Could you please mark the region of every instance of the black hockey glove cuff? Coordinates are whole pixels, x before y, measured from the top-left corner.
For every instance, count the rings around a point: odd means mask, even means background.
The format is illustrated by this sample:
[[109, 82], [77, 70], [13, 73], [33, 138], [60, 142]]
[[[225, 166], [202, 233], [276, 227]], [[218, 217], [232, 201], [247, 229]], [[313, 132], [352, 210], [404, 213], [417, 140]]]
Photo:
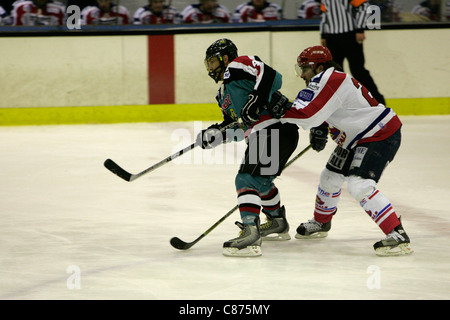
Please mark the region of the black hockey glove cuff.
[[215, 147], [223, 143], [224, 141], [224, 134], [225, 133], [220, 130], [220, 124], [214, 124], [201, 131], [197, 136], [196, 141], [197, 145], [201, 146], [202, 149], [210, 149]]
[[272, 116], [273, 117], [277, 119], [282, 118], [285, 114], [287, 110], [291, 108], [292, 104], [287, 97], [282, 94], [278, 91], [277, 91], [272, 94], [271, 100], [267, 108], [269, 112]]
[[248, 99], [244, 106], [243, 107], [241, 113], [241, 118], [246, 125], [250, 127], [259, 120], [259, 113], [262, 109], [263, 105], [262, 100], [257, 91], [255, 90], [248, 95]]
[[313, 150], [317, 151], [318, 152], [322, 151], [325, 147], [327, 142], [328, 134], [328, 126], [325, 122], [321, 125], [310, 129], [310, 142], [312, 146]]
[[230, 134], [227, 130], [237, 130], [233, 128], [238, 125], [232, 118], [225, 116], [225, 120], [219, 124], [214, 124], [203, 130], [197, 135], [196, 142], [197, 145], [201, 146], [202, 149], [210, 149], [215, 147], [223, 143], [239, 140], [236, 134]]

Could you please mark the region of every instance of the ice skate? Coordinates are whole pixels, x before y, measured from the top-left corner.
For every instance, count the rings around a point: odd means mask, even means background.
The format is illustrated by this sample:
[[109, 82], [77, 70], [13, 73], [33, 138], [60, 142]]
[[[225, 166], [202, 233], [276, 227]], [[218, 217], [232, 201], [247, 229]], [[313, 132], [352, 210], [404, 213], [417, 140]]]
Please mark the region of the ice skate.
[[379, 256], [390, 256], [405, 255], [413, 253], [413, 251], [410, 246], [410, 240], [408, 236], [404, 230], [401, 224], [396, 227], [387, 235], [385, 239], [379, 241], [374, 244], [375, 253]]
[[286, 219], [285, 214], [285, 208], [283, 205], [280, 209], [280, 216], [276, 217], [272, 217], [266, 214], [267, 220], [265, 223], [260, 226], [260, 229], [262, 240], [267, 241], [279, 241], [290, 240], [291, 238], [289, 234], [289, 225]]
[[262, 241], [260, 232], [259, 219], [255, 219], [256, 225], [252, 225], [244, 224], [240, 222], [235, 223], [241, 230], [238, 237], [228, 241], [223, 244], [223, 255], [228, 256], [235, 257], [253, 257], [262, 255], [261, 246]]
[[301, 225], [296, 229], [297, 233], [295, 237], [295, 238], [300, 239], [310, 239], [323, 238], [327, 237], [328, 233], [328, 232], [331, 228], [331, 219], [329, 222], [325, 223], [320, 223], [313, 219], [312, 219], [308, 221], [308, 222], [299, 224]]

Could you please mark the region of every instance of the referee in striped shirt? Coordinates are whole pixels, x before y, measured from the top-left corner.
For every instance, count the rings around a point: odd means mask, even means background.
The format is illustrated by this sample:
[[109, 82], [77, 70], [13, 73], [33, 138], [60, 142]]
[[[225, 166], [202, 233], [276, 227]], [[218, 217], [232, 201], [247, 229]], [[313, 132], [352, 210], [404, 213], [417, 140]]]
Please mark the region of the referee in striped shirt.
[[364, 31], [368, 15], [367, 10], [369, 3], [365, 0], [321, 0], [322, 19], [320, 25], [321, 41], [322, 45], [328, 47], [333, 56], [333, 60], [343, 67], [344, 58], [347, 58], [352, 76], [367, 88], [378, 102], [385, 105], [385, 100], [383, 96], [379, 91], [373, 79], [368, 70], [364, 67], [365, 61], [362, 43], [365, 39]]

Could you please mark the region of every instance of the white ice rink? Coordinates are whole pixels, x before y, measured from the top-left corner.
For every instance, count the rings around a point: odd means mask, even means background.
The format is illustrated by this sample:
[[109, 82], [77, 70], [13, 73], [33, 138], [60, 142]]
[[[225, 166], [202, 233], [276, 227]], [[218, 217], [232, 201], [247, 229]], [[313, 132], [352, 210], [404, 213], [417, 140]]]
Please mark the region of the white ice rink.
[[[236, 204], [234, 178], [239, 165], [242, 145], [235, 150], [221, 148], [209, 152], [198, 149], [130, 183], [120, 179], [103, 167], [103, 161], [109, 157], [133, 173], [139, 172], [193, 142], [180, 137], [193, 138], [195, 130], [210, 124], [190, 122], [95, 125], [0, 127], [0, 299], [94, 299], [205, 300], [230, 299], [234, 300], [385, 299], [450, 299], [449, 251], [450, 229], [450, 146], [448, 140], [450, 116], [403, 116], [402, 145], [394, 161], [386, 170], [378, 187], [390, 199], [411, 239], [414, 255], [382, 258], [375, 255], [372, 246], [383, 234], [345, 189], [328, 238], [310, 241], [294, 239], [296, 226], [312, 217], [319, 174], [335, 144], [331, 140], [321, 154], [311, 150], [289, 167], [276, 182], [290, 222], [292, 241], [262, 244], [263, 256], [258, 258], [230, 258], [222, 256], [222, 243], [239, 233], [233, 222], [240, 219], [237, 211], [188, 251], [175, 250], [168, 242], [175, 235], [188, 243], [197, 238]], [[302, 131], [297, 153], [308, 144], [307, 133]]]

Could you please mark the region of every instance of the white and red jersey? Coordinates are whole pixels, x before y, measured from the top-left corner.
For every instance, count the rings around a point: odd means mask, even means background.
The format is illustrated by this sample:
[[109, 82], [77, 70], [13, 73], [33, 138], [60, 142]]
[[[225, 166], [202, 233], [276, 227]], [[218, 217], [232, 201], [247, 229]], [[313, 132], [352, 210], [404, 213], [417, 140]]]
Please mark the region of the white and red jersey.
[[150, 5], [146, 5], [136, 10], [136, 11], [133, 17], [133, 24], [145, 24], [143, 25], [152, 24], [175, 24], [179, 23], [180, 19], [180, 15], [175, 7], [171, 6], [164, 5], [162, 12], [159, 14], [157, 14], [150, 9]]
[[83, 9], [81, 13], [81, 25], [105, 25], [126, 24], [130, 24], [129, 17], [129, 13], [125, 6], [118, 6], [111, 4], [110, 11], [106, 12], [102, 11], [98, 6], [89, 6]]
[[424, 1], [419, 4], [414, 6], [411, 10], [411, 13], [423, 16], [428, 19], [434, 21], [439, 21], [441, 16], [448, 18], [447, 19], [447, 21], [450, 17], [450, 1], [446, 1], [445, 8], [444, 12], [440, 13], [441, 6], [440, 4], [434, 5], [432, 4], [428, 1]]
[[17, 26], [22, 25], [28, 26], [49, 25], [63, 25], [65, 17], [65, 7], [62, 3], [54, 1], [48, 1], [42, 8], [38, 8], [33, 1], [23, 0], [25, 1], [18, 1], [14, 2], [12, 10], [11, 9], [12, 24]]
[[2, 6], [0, 6], [0, 25], [5, 25], [9, 24], [9, 19], [8, 15]]
[[337, 71], [333, 68], [330, 68], [312, 78], [307, 88], [300, 91], [292, 106], [282, 118], [282, 122], [292, 122], [307, 130], [320, 125], [324, 122], [328, 123], [331, 137], [336, 143], [344, 148], [350, 149], [361, 143], [385, 140], [401, 127], [401, 122], [393, 110], [377, 102], [366, 88], [348, 74]]
[[229, 10], [225, 6], [218, 4], [212, 12], [211, 14], [203, 12], [200, 8], [200, 4], [193, 4], [186, 7], [181, 13], [182, 19], [184, 23], [201, 23], [205, 24], [212, 23], [229, 23], [231, 16]]
[[282, 11], [281, 6], [275, 3], [265, 2], [263, 9], [257, 10], [251, 1], [250, 2], [244, 3], [238, 6], [236, 9], [233, 20], [236, 22], [258, 22], [278, 20], [282, 20]]
[[321, 1], [319, 0], [306, 0], [300, 7], [298, 11], [297, 16], [299, 19], [317, 19], [321, 18], [321, 12], [322, 14], [321, 7]]

